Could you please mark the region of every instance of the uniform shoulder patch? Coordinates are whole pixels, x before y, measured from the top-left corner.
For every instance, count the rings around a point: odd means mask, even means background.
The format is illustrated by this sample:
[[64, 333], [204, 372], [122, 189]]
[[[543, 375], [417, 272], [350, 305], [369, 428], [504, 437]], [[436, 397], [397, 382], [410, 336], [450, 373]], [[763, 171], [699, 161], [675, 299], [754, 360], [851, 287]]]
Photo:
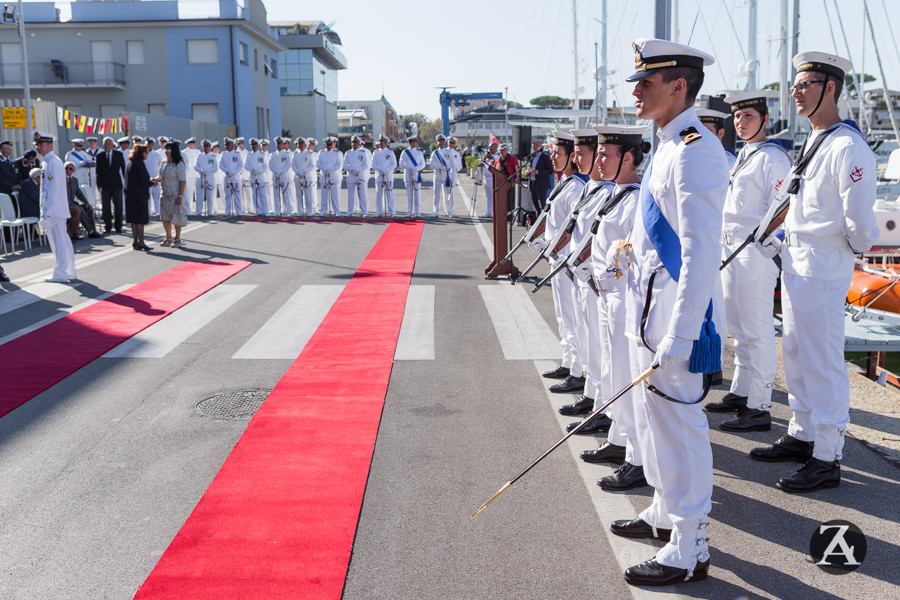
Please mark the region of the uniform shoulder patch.
[[689, 144], [701, 138], [701, 134], [692, 126], [686, 128], [680, 132], [680, 136], [685, 144]]

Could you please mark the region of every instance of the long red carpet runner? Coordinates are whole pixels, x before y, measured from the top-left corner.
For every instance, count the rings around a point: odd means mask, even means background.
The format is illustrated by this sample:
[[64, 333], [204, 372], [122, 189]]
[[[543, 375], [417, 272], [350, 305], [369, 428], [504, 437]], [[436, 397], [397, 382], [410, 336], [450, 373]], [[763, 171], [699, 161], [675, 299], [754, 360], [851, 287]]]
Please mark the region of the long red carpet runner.
[[337, 599], [341, 596], [387, 388], [410, 281], [423, 226], [422, 222], [392, 223], [363, 262], [310, 341], [262, 405], [208, 489], [134, 598], [138, 600]]
[[0, 346], [0, 379], [3, 383], [0, 395], [0, 416], [4, 415], [134, 335], [226, 280], [252, 263], [245, 261], [216, 261], [212, 262], [188, 262], [168, 270], [120, 293], [77, 311], [43, 327]]

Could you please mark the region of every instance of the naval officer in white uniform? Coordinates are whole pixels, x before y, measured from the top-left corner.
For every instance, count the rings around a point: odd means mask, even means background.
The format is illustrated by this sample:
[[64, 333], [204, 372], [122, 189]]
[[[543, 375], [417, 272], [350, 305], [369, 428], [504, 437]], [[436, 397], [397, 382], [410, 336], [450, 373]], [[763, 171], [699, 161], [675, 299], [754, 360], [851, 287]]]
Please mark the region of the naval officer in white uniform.
[[397, 165], [397, 160], [394, 151], [387, 145], [391, 140], [382, 134], [379, 138], [379, 147], [372, 153], [372, 167], [375, 171], [376, 203], [376, 217], [381, 217], [386, 210], [391, 217], [395, 216], [393, 188], [393, 172]]
[[404, 170], [404, 182], [406, 190], [408, 203], [407, 214], [407, 218], [420, 217], [420, 211], [421, 172], [425, 165], [425, 160], [422, 151], [418, 149], [418, 137], [411, 136], [406, 139], [410, 147], [402, 152], [399, 163], [399, 167]]
[[[792, 58], [796, 73], [791, 91], [798, 115], [807, 117], [812, 128], [787, 181], [790, 205], [784, 224], [785, 238], [783, 245], [773, 234], [756, 246], [768, 257], [780, 253], [783, 265], [782, 307], [784, 318], [783, 360], [792, 415], [787, 434], [769, 447], [750, 450], [752, 458], [765, 461], [806, 461], [802, 468], [777, 482], [778, 487], [787, 492], [807, 492], [839, 485], [844, 434], [849, 421], [849, 379], [844, 360], [844, 303], [854, 270], [854, 253], [867, 252], [880, 233], [874, 215], [875, 191], [875, 156], [856, 126], [840, 121], [837, 104], [850, 63], [847, 59], [820, 52], [803, 52]], [[798, 171], [806, 157], [811, 157], [798, 179]]]
[[326, 136], [324, 140], [326, 148], [318, 152], [316, 160], [321, 179], [321, 193], [320, 216], [325, 217], [329, 210], [336, 216], [340, 216], [339, 195], [338, 195], [341, 184], [341, 172], [343, 157], [340, 151], [336, 148], [337, 138], [333, 136]]
[[56, 137], [44, 131], [34, 131], [34, 147], [43, 160], [40, 188], [40, 224], [45, 229], [54, 259], [53, 274], [45, 280], [51, 282], [63, 283], [77, 279], [72, 242], [67, 232], [66, 220], [71, 217], [66, 187], [66, 176], [63, 163], [54, 153], [53, 148]]

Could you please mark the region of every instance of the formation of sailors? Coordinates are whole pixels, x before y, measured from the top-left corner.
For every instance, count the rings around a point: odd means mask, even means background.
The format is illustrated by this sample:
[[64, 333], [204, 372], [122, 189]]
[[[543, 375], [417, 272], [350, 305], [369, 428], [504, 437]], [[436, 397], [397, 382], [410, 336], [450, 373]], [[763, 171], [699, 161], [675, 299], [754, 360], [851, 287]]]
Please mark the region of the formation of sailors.
[[[799, 462], [803, 466], [777, 481], [777, 487], [788, 493], [806, 493], [839, 485], [845, 430], [849, 420], [849, 381], [843, 358], [843, 304], [853, 271], [854, 254], [868, 250], [879, 233], [874, 216], [875, 158], [858, 129], [838, 117], [837, 102], [850, 62], [822, 52], [803, 52], [792, 59], [797, 74], [791, 92], [799, 115], [809, 118], [812, 130], [794, 162], [780, 144], [766, 138], [767, 92], [753, 91], [728, 96], [732, 114], [702, 112], [692, 107], [713, 57], [697, 49], [658, 39], [635, 40], [634, 92], [638, 117], [658, 125], [656, 150], [642, 180], [637, 171], [649, 149], [643, 128], [603, 126], [555, 134], [550, 160], [563, 177], [548, 198], [543, 233], [540, 219], [526, 237], [532, 250], [546, 257], [555, 271], [552, 293], [563, 352], [562, 365], [542, 375], [561, 380], [550, 388], [554, 392], [582, 392], [577, 401], [558, 408], [561, 414], [583, 417], [568, 426], [590, 434], [607, 432], [606, 442], [580, 456], [586, 462], [620, 465], [615, 473], [597, 481], [604, 490], [619, 491], [647, 485], [654, 489], [652, 504], [637, 516], [612, 522], [612, 532], [623, 537], [660, 539], [665, 544], [652, 559], [626, 569], [625, 580], [634, 585], [664, 585], [706, 578], [709, 567], [707, 526], [713, 487], [713, 460], [705, 412], [733, 413], [719, 427], [730, 432], [769, 431], [771, 397], [777, 359], [772, 315], [779, 256], [783, 267], [784, 363], [792, 417], [786, 434], [769, 446], [751, 450], [754, 460]], [[721, 401], [701, 407], [714, 373], [721, 368], [721, 337], [730, 332], [734, 340], [735, 368], [730, 391]], [[745, 146], [731, 159], [720, 142], [719, 128], [730, 117]], [[634, 382], [640, 383], [604, 411], [590, 417], [603, 403]], [[722, 263], [748, 239], [753, 241], [722, 269]], [[784, 205], [789, 207], [781, 234], [777, 225]]]
[[[280, 137], [274, 138], [274, 152], [266, 139], [225, 138], [221, 149], [218, 141], [187, 139], [182, 154], [187, 166], [186, 205], [189, 215], [199, 216], [220, 213], [225, 215], [288, 216], [370, 216], [368, 183], [371, 176], [375, 178], [375, 217], [397, 216], [394, 193], [394, 170], [402, 168], [407, 195], [407, 217], [420, 217], [421, 171], [428, 165], [435, 170], [434, 216], [438, 215], [442, 205], [444, 214], [453, 216], [457, 172], [463, 168], [461, 156], [455, 147], [457, 139], [439, 134], [436, 138], [439, 147], [431, 156], [427, 164], [415, 136], [407, 138], [408, 149], [403, 150], [399, 163], [388, 137], [380, 135], [375, 150], [369, 150], [360, 136], [351, 137], [352, 149], [343, 154], [338, 148], [338, 138], [330, 135], [324, 139], [325, 149], [316, 152], [317, 139], [299, 137], [294, 140]], [[74, 139], [65, 160], [75, 163], [79, 184], [91, 203], [99, 205], [100, 196], [97, 184], [97, 154], [104, 152], [95, 136], [84, 139]], [[147, 167], [151, 177], [156, 177], [164, 154], [164, 146], [170, 142], [183, 143], [175, 138], [134, 136], [108, 140], [117, 144], [127, 166], [128, 147], [134, 142], [149, 146]], [[159, 214], [159, 186], [151, 189], [150, 213]], [[347, 212], [341, 212], [339, 193], [346, 176]]]

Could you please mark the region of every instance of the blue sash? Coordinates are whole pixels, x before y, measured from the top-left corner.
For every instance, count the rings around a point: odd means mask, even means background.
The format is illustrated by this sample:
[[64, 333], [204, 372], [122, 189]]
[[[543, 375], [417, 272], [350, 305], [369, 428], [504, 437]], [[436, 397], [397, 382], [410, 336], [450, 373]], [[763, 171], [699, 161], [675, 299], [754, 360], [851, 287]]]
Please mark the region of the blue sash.
[[435, 152], [442, 165], [447, 172], [447, 175], [445, 181], [445, 185], [449, 188], [451, 184], [449, 174], [449, 169], [440, 151], [440, 149], [436, 149]]
[[[640, 197], [643, 223], [648, 237], [668, 273], [674, 281], [678, 281], [682, 264], [680, 239], [665, 218], [649, 189], [652, 161], [644, 177], [646, 184], [641, 186]], [[698, 338], [694, 341], [689, 363], [689, 372], [694, 373], [713, 373], [721, 369], [721, 341], [712, 320], [713, 312], [712, 300], [710, 300]]]
[[[418, 167], [418, 164], [410, 150], [406, 149], [404, 152], [415, 167]], [[421, 182], [421, 170], [416, 170], [417, 178], [417, 182]]]

